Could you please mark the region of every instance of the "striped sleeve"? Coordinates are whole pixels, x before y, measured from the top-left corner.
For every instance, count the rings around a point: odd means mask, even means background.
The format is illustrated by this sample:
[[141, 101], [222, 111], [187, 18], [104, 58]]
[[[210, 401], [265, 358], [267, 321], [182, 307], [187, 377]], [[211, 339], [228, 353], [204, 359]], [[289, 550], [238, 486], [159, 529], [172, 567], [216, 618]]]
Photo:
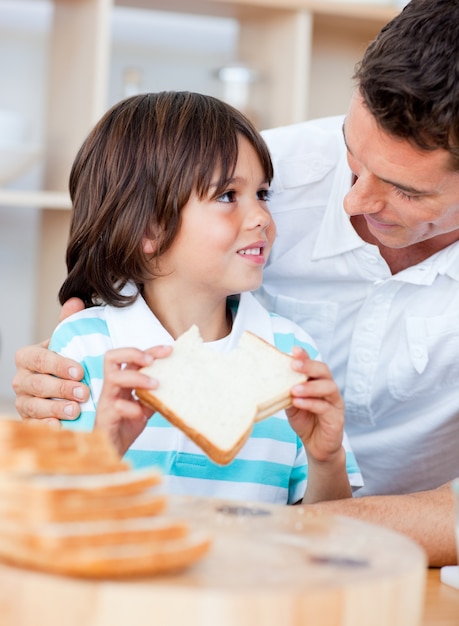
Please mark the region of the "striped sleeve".
[[81, 404], [81, 413], [77, 419], [63, 422], [64, 427], [72, 430], [87, 431], [92, 430], [95, 422], [95, 416], [96, 406], [101, 392], [103, 380], [103, 364], [105, 352], [113, 347], [101, 307], [95, 307], [79, 313], [69, 318], [60, 324], [53, 333], [50, 343], [50, 349], [62, 355], [72, 359], [80, 363], [84, 371], [82, 382], [88, 386], [90, 390], [89, 400]]
[[[303, 329], [291, 321], [274, 313], [270, 313], [272, 320], [274, 335], [274, 341], [275, 345], [278, 349], [290, 354], [293, 346], [297, 346], [301, 347], [308, 353], [311, 358], [320, 359], [320, 356], [313, 340]], [[346, 467], [352, 489], [355, 490], [363, 486], [363, 478], [355, 456], [346, 433], [344, 433], [343, 440], [343, 444], [346, 454]]]

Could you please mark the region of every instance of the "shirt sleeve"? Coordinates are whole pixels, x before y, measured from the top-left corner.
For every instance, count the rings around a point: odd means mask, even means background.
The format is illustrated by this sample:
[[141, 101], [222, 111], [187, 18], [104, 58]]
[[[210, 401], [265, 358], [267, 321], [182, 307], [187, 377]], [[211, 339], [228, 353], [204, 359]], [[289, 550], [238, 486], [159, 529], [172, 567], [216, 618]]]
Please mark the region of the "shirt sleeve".
[[[320, 355], [311, 336], [299, 326], [286, 318], [271, 313], [273, 317], [274, 336], [275, 346], [279, 349], [290, 354], [293, 346], [299, 346], [305, 349], [311, 358], [320, 359]], [[357, 460], [353, 451], [347, 434], [344, 431], [343, 440], [343, 445], [346, 455], [346, 467], [350, 483], [353, 491], [363, 486], [363, 478]], [[295, 501], [292, 495], [292, 502], [298, 501], [302, 496]], [[307, 465], [306, 467], [306, 476], [307, 474]]]
[[88, 400], [81, 404], [81, 413], [77, 419], [62, 421], [63, 427], [70, 430], [90, 431], [94, 428], [96, 407], [102, 386], [103, 378], [103, 361], [105, 352], [112, 347], [110, 338], [105, 320], [100, 318], [95, 311], [88, 310], [64, 320], [55, 330], [50, 341], [49, 348], [59, 354], [77, 361], [83, 367], [84, 375], [82, 382], [88, 386], [90, 391], [90, 396]]

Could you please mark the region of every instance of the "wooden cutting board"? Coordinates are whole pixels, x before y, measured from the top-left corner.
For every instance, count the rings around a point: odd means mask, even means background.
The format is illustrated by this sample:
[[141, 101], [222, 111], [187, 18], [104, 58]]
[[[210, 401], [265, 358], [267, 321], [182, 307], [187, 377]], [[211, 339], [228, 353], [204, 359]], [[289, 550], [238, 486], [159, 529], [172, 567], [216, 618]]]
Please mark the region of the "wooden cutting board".
[[93, 581], [56, 576], [0, 564], [0, 626], [158, 626], [418, 626], [421, 622], [426, 571], [426, 561], [423, 550], [403, 536], [383, 528], [343, 517], [330, 517], [309, 513], [305, 507], [273, 506], [189, 497], [170, 497], [169, 509], [191, 525], [211, 529], [214, 536], [213, 546], [204, 558], [189, 569], [172, 575], [138, 579]]

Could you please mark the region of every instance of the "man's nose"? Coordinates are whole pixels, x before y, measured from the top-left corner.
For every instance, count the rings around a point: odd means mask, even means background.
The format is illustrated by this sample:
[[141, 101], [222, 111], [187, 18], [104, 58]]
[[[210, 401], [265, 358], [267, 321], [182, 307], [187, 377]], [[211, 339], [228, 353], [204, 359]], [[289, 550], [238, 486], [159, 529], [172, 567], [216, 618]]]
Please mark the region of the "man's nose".
[[385, 203], [381, 190], [377, 181], [370, 177], [356, 177], [356, 178], [351, 188], [346, 195], [343, 203], [345, 211], [349, 216], [372, 213], [377, 213], [382, 210]]

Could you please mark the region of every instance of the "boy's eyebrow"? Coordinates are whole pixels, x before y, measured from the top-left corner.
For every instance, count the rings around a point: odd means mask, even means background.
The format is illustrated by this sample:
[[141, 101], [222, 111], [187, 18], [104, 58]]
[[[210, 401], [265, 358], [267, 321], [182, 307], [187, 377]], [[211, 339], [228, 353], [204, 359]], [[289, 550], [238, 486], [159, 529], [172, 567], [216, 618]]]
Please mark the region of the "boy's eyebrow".
[[[227, 179], [225, 182], [226, 185], [229, 185], [240, 182], [246, 182], [247, 180], [245, 177], [237, 176]], [[270, 184], [268, 178], [264, 177], [260, 182], [259, 184]], [[210, 187], [214, 187], [215, 189], [218, 185], [217, 182], [211, 182], [209, 186]]]
[[[405, 184], [382, 178], [380, 180], [397, 188], [403, 191], [413, 195], [420, 196], [431, 195], [435, 192], [428, 190], [421, 190]], [[343, 138], [346, 148], [350, 155], [353, 155], [352, 151], [349, 146], [346, 139], [345, 128], [345, 121], [342, 125], [342, 130]]]

